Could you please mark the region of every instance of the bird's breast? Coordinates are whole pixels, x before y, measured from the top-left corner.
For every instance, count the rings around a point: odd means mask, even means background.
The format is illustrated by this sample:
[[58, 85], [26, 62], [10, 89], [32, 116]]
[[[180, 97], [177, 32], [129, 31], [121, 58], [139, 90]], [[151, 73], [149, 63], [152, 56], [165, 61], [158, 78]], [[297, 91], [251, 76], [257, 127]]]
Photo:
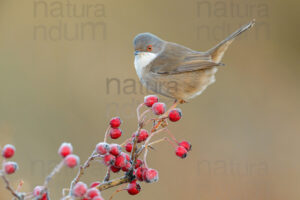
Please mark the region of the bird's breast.
[[157, 56], [157, 54], [149, 52], [142, 52], [135, 56], [135, 60], [134, 63], [137, 74], [140, 79], [143, 77], [143, 73], [146, 68]]

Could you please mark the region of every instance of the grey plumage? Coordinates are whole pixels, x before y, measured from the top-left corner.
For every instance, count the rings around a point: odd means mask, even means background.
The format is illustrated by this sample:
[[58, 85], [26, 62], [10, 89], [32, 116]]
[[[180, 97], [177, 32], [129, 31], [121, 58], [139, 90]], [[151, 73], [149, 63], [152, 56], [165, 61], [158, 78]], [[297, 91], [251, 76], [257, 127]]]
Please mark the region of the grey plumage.
[[[215, 80], [215, 74], [218, 67], [222, 65], [221, 60], [228, 47], [237, 36], [249, 29], [254, 25], [254, 21], [252, 21], [245, 25], [227, 37], [227, 38], [211, 49], [205, 52], [198, 52], [178, 44], [165, 41], [150, 33], [142, 33], [136, 36], [134, 41], [135, 51], [138, 52], [155, 54], [155, 58], [144, 67], [141, 69], [141, 73], [138, 73], [141, 82], [149, 89], [168, 97], [186, 101], [202, 93], [208, 85], [212, 84]], [[165, 83], [175, 83], [176, 88], [171, 91], [171, 86]]]

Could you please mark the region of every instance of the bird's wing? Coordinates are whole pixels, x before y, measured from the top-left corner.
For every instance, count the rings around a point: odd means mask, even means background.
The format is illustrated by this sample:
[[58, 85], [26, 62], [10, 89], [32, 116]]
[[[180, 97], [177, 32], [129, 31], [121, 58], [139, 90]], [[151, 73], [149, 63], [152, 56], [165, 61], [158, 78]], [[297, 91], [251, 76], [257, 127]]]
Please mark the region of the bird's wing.
[[174, 43], [167, 43], [163, 51], [151, 62], [150, 71], [154, 73], [161, 74], [176, 74], [180, 73], [193, 71], [210, 68], [215, 66], [219, 66], [224, 64], [212, 62], [210, 55], [202, 52], [197, 52]]

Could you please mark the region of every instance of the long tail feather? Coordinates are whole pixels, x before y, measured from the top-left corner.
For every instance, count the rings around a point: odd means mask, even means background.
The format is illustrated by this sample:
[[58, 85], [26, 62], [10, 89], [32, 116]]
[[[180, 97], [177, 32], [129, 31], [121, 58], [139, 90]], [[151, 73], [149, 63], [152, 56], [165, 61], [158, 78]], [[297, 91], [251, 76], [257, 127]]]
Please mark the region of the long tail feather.
[[254, 26], [255, 22], [255, 20], [252, 20], [251, 22], [243, 26], [239, 29], [233, 33], [224, 40], [222, 41], [217, 45], [208, 51], [207, 52], [210, 56], [211, 54], [212, 61], [219, 63], [224, 55], [225, 52], [229, 46], [233, 41], [235, 38], [236, 37], [245, 31], [249, 29]]

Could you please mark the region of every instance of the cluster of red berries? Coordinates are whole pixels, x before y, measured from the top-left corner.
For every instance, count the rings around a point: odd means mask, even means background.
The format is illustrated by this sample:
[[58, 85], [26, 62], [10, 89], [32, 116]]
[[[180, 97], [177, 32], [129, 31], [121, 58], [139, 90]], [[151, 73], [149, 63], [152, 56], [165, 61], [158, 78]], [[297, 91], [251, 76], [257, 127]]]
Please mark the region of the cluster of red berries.
[[191, 150], [192, 147], [190, 143], [186, 141], [183, 141], [179, 143], [178, 142], [178, 146], [175, 151], [176, 155], [181, 158], [185, 158], [187, 157], [187, 153]]
[[102, 158], [104, 164], [108, 167], [110, 167], [111, 171], [115, 173], [119, 172], [121, 170], [125, 172], [127, 172], [131, 167], [130, 156], [122, 151], [122, 149], [120, 145], [118, 144], [110, 144], [103, 142], [96, 144], [96, 151]]
[[[79, 165], [80, 161], [79, 157], [77, 155], [73, 154], [73, 148], [71, 144], [72, 143], [64, 143], [66, 142], [62, 143], [58, 150], [58, 154], [63, 158], [63, 164], [68, 167], [71, 168], [73, 168]], [[44, 186], [36, 186], [33, 191], [33, 196], [38, 200], [48, 200], [48, 194], [46, 191]]]
[[[148, 107], [152, 108], [153, 113], [156, 115], [161, 115], [165, 113], [166, 111], [166, 107], [165, 103], [160, 102], [158, 101], [158, 97], [155, 95], [149, 95], [144, 98], [144, 105], [146, 105]], [[168, 117], [170, 121], [175, 122], [180, 120], [182, 116], [181, 110], [179, 108], [175, 108], [171, 110], [170, 110], [168, 114]]]
[[2, 150], [2, 157], [5, 159], [3, 163], [2, 169], [1, 171], [9, 175], [15, 173], [18, 168], [18, 164], [16, 162], [10, 161], [6, 161], [6, 159], [9, 159], [13, 157], [15, 153], [16, 150], [14, 146], [9, 144], [8, 144], [4, 146]]
[[[144, 98], [144, 105], [148, 106], [146, 107], [151, 107], [154, 114], [159, 115], [161, 115], [165, 113], [166, 111], [165, 107], [166, 107], [164, 103], [160, 102], [158, 102], [158, 97], [155, 95], [149, 95]], [[178, 145], [175, 151], [175, 153], [178, 157], [183, 158], [185, 158], [187, 155], [188, 151], [192, 150], [191, 149], [191, 145], [190, 143], [186, 141], [179, 142], [181, 143], [176, 142]], [[181, 109], [177, 108], [173, 108], [175, 109], [170, 110], [168, 114], [168, 119], [172, 122], [176, 122], [180, 120], [182, 116], [182, 114]], [[128, 143], [126, 146], [126, 150], [130, 152], [131, 150], [132, 144]]]
[[119, 139], [117, 138], [121, 137], [122, 133], [122, 130], [119, 128], [122, 122], [120, 118], [119, 117], [115, 117], [111, 119], [110, 122], [110, 137], [113, 139]]
[[79, 157], [77, 155], [73, 154], [73, 148], [71, 144], [72, 143], [62, 143], [60, 147], [59, 148], [58, 152], [60, 156], [64, 159], [64, 164], [70, 168], [73, 168], [79, 165], [80, 161]]
[[99, 182], [92, 183], [90, 187], [88, 187], [85, 183], [81, 182], [77, 182], [72, 191], [72, 195], [77, 198], [83, 200], [104, 200], [102, 196], [101, 197], [101, 193], [96, 187], [101, 183]]
[[[105, 135], [104, 141], [97, 144], [93, 154], [96, 160], [100, 158], [109, 171], [114, 173], [123, 172], [128, 178], [129, 184], [125, 190], [131, 195], [137, 195], [141, 190], [140, 182], [153, 183], [159, 181], [159, 174], [157, 170], [148, 167], [146, 160], [147, 151], [145, 152], [144, 161], [138, 159], [139, 154], [136, 151], [144, 148], [148, 151], [147, 147], [155, 143], [163, 141], [164, 139], [159, 140], [154, 142], [149, 145], [149, 142], [154, 134], [159, 125], [150, 131], [143, 129], [141, 124], [138, 131], [134, 132], [122, 145], [115, 143], [107, 143], [107, 136], [114, 140], [120, 138], [122, 135], [122, 131], [120, 127], [122, 123], [120, 117], [115, 117], [110, 120], [108, 129]], [[167, 111], [165, 103], [159, 101], [157, 96], [153, 95], [149, 95], [144, 98], [144, 102], [143, 105], [149, 108], [144, 113], [152, 110], [153, 114], [158, 116], [154, 120], [154, 124], [156, 123], [163, 122], [167, 124], [167, 119], [172, 122], [176, 122], [180, 120], [182, 116], [182, 111], [178, 108], [174, 108]], [[73, 198], [83, 200], [104, 200], [99, 189], [101, 188], [101, 184], [105, 184], [107, 180], [106, 179], [102, 182], [93, 182], [89, 187], [84, 183], [79, 181], [71, 189], [70, 194]], [[58, 153], [63, 159], [58, 166], [60, 167], [64, 165], [70, 168], [73, 168], [79, 165], [80, 161], [79, 157], [73, 153], [73, 146], [69, 143], [62, 143], [58, 150]], [[2, 150], [2, 155], [4, 159], [3, 167], [0, 173], [11, 174], [15, 172], [18, 168], [17, 163], [5, 160], [12, 157], [15, 153], [15, 147], [8, 144]], [[170, 132], [172, 140], [165, 138], [174, 146], [176, 155], [181, 158], [185, 158], [191, 149], [191, 144], [186, 141], [178, 142]], [[48, 200], [47, 183], [43, 186], [36, 186], [31, 194], [38, 200]], [[132, 152], [135, 144], [135, 152]], [[55, 172], [60, 170], [58, 169], [54, 169]]]

